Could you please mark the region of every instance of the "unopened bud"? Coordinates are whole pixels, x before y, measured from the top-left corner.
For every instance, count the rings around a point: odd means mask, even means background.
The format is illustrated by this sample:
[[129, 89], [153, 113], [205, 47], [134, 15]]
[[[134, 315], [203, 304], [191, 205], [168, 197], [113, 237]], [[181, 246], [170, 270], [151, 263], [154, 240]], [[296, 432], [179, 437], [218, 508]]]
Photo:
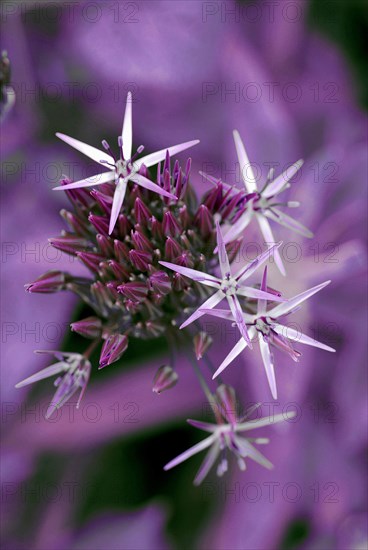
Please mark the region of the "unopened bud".
[[158, 394], [162, 393], [162, 392], [175, 386], [178, 380], [178, 375], [171, 367], [167, 365], [162, 365], [157, 371], [154, 378], [153, 383], [152, 391]]
[[213, 341], [212, 337], [208, 335], [209, 334], [204, 331], [202, 331], [195, 335], [193, 342], [194, 340], [194, 347], [197, 360], [200, 360], [206, 352], [207, 350], [211, 345]]
[[126, 335], [116, 334], [112, 334], [105, 341], [101, 351], [99, 365], [99, 369], [111, 364], [119, 360], [122, 355], [126, 350], [128, 346], [128, 339]]

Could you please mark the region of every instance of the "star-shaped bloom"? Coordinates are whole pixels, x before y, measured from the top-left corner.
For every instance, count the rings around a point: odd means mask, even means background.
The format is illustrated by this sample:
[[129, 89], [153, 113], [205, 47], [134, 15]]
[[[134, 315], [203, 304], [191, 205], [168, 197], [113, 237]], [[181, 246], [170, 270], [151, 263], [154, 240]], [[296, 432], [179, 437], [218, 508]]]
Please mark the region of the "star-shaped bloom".
[[234, 274], [232, 274], [229, 260], [219, 223], [216, 221], [217, 235], [217, 250], [222, 278], [199, 271], [168, 262], [160, 261], [160, 264], [180, 274], [204, 285], [217, 289], [215, 293], [209, 298], [182, 324], [180, 328], [184, 328], [204, 314], [203, 309], [212, 309], [226, 297], [229, 305], [232, 318], [236, 323], [245, 342], [251, 347], [251, 344], [238, 296], [242, 297], [285, 302], [285, 298], [269, 293], [266, 289], [260, 290], [245, 285], [244, 283], [256, 270], [261, 265], [277, 250], [281, 243], [272, 246], [249, 264], [242, 268]]
[[81, 392], [76, 406], [78, 409], [90, 376], [91, 366], [90, 362], [83, 355], [76, 353], [69, 353], [58, 351], [39, 350], [34, 353], [51, 354], [59, 361], [52, 365], [43, 369], [35, 374], [18, 383], [15, 387], [18, 388], [31, 384], [38, 381], [55, 375], [59, 375], [54, 384], [57, 388], [54, 397], [47, 410], [46, 415], [47, 420], [51, 416], [54, 411], [61, 408], [80, 388]]
[[119, 159], [114, 156], [108, 143], [104, 139], [102, 142], [105, 152], [61, 133], [55, 135], [96, 162], [106, 167], [110, 167], [110, 171], [98, 174], [76, 182], [54, 188], [56, 190], [66, 190], [99, 185], [115, 180], [115, 189], [109, 228], [109, 235], [113, 231], [123, 203], [128, 182], [130, 181], [151, 191], [172, 199], [178, 198], [138, 172], [142, 166], [150, 167], [164, 160], [167, 154], [171, 156], [179, 153], [199, 143], [199, 139], [179, 144], [147, 155], [139, 159], [135, 158], [143, 151], [144, 147], [140, 146], [132, 157], [132, 93], [128, 92], [122, 131], [118, 139], [120, 154]]
[[[276, 242], [270, 225], [269, 220], [276, 222], [306, 237], [310, 238], [314, 235], [304, 226], [280, 210], [278, 206], [298, 207], [299, 203], [295, 201], [279, 202], [276, 197], [290, 186], [289, 181], [303, 165], [302, 159], [296, 162], [275, 179], [273, 178], [274, 170], [270, 170], [266, 182], [261, 191], [258, 190], [255, 176], [247, 155], [244, 144], [237, 129], [233, 133], [242, 179], [245, 187], [244, 206], [244, 212], [229, 229], [223, 238], [226, 244], [242, 235], [244, 230], [254, 217], [257, 219], [261, 232], [266, 243], [270, 244]], [[275, 261], [281, 273], [285, 275], [285, 269], [279, 251], [275, 250]], [[239, 189], [222, 182], [224, 187], [229, 193], [230, 198], [239, 193]], [[217, 180], [211, 176], [202, 173], [212, 184], [216, 184]]]
[[[297, 295], [285, 302], [277, 305], [267, 312], [267, 305], [264, 299], [258, 299], [257, 313], [253, 315], [243, 313], [243, 319], [249, 328], [249, 335], [252, 341], [258, 341], [265, 370], [273, 398], [277, 400], [277, 390], [275, 376], [273, 355], [270, 347], [273, 346], [286, 353], [297, 363], [301, 353], [293, 348], [291, 342], [297, 342], [335, 353], [334, 349], [304, 334], [293, 328], [284, 325], [278, 322], [280, 318], [296, 310], [300, 304], [328, 285], [332, 281], [327, 281]], [[224, 360], [212, 377], [215, 378], [246, 348], [247, 344], [242, 337]], [[202, 312], [228, 320], [233, 320], [230, 311], [215, 309], [202, 310]], [[265, 268], [261, 286], [261, 290], [267, 288], [267, 268]]]
[[[295, 416], [295, 412], [291, 411], [253, 420], [244, 421], [260, 404], [251, 408], [242, 419], [238, 420], [234, 413], [236, 409], [228, 410], [221, 408], [221, 415], [216, 415], [217, 424], [188, 419], [189, 424], [210, 434], [208, 437], [181, 454], [167, 464], [163, 470], [168, 470], [183, 462], [192, 456], [208, 448], [209, 450], [194, 480], [195, 485], [200, 485], [218, 458], [222, 455], [217, 468], [217, 476], [221, 476], [228, 470], [228, 461], [225, 454], [227, 450], [234, 454], [237, 460], [239, 468], [244, 471], [246, 467], [245, 458], [250, 458], [266, 468], [272, 469], [273, 465], [266, 457], [261, 454], [254, 444], [267, 444], [270, 440], [266, 438], [259, 438], [245, 437], [239, 434], [245, 432], [291, 419]], [[225, 395], [228, 404], [235, 400], [235, 395], [231, 387], [221, 385], [216, 392]]]

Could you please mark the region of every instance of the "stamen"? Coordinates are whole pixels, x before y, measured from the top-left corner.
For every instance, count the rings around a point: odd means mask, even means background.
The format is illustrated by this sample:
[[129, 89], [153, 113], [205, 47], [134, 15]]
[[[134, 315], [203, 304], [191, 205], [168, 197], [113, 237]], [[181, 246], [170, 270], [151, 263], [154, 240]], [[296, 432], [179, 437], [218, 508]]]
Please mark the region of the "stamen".
[[102, 140], [102, 144], [104, 148], [111, 156], [114, 160], [116, 163], [116, 159], [114, 154], [113, 154], [111, 149], [107, 141], [106, 140]]

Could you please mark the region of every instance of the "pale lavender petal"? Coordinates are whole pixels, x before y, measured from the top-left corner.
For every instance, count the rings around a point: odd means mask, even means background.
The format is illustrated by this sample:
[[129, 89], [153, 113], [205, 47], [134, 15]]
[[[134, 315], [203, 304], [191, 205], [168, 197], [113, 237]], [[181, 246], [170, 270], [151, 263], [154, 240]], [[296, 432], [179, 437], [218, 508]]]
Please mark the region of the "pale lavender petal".
[[248, 441], [244, 438], [240, 437], [236, 437], [235, 441], [239, 449], [240, 453], [243, 458], [248, 457], [255, 461], [264, 467], [268, 469], [272, 469], [273, 467], [272, 463], [265, 457]]
[[238, 299], [236, 295], [228, 297], [228, 302], [234, 319], [238, 327], [241, 334], [248, 344], [251, 349], [252, 345], [250, 341], [246, 324], [244, 320], [244, 315], [240, 304]]
[[[269, 246], [276, 242], [274, 238], [272, 230], [268, 221], [262, 214], [257, 214], [257, 219], [260, 226], [261, 231], [265, 241]], [[279, 252], [277, 248], [274, 251], [274, 255], [276, 264], [281, 274], [285, 276], [286, 272]]]
[[187, 422], [194, 427], [212, 433], [217, 430], [218, 426], [216, 424], [206, 423], [208, 422], [199, 421], [191, 419], [187, 419]]
[[220, 453], [220, 443], [217, 439], [209, 450], [194, 480], [194, 485], [196, 486], [200, 485], [207, 475], [218, 457]]
[[174, 467], [183, 462], [192, 456], [198, 453], [212, 445], [212, 443], [216, 440], [216, 436], [214, 434], [198, 443], [179, 455], [164, 466], [164, 470], [166, 471]]
[[223, 279], [231, 274], [230, 264], [229, 261], [228, 256], [223, 238], [219, 222], [217, 220], [216, 224], [217, 238], [217, 244], [219, 263]]
[[328, 285], [332, 281], [328, 280], [323, 283], [309, 289], [288, 300], [288, 301], [282, 304], [277, 305], [276, 307], [269, 311], [269, 316], [275, 318], [279, 317], [288, 313], [295, 308], [300, 304], [321, 290]]
[[242, 176], [246, 189], [248, 193], [252, 193], [257, 192], [257, 186], [256, 181], [253, 170], [251, 166], [242, 140], [238, 131], [234, 129], [233, 134], [236, 149], [241, 172]]
[[265, 213], [266, 216], [271, 219], [275, 222], [307, 238], [313, 238], [313, 233], [309, 229], [299, 222], [293, 218], [278, 209], [274, 208], [273, 210], [267, 210]]
[[15, 385], [16, 388], [20, 388], [38, 381], [58, 374], [65, 371], [69, 368], [68, 364], [62, 361], [56, 363], [41, 370], [20, 382]]
[[271, 183], [268, 185], [262, 195], [267, 198], [272, 196], [278, 194], [287, 183], [296, 173], [300, 169], [303, 164], [303, 160], [299, 160], [288, 168]]
[[58, 190], [62, 191], [79, 188], [95, 186], [115, 180], [115, 172], [113, 171], [104, 173], [98, 174], [79, 181], [64, 185], [53, 188], [53, 190]]
[[131, 158], [132, 154], [132, 144], [133, 140], [132, 133], [132, 95], [130, 90], [127, 95], [126, 105], [123, 123], [122, 132], [122, 144], [124, 159], [127, 160]]
[[248, 420], [247, 422], [236, 424], [236, 431], [249, 431], [251, 430], [286, 421], [295, 417], [295, 411], [285, 411], [285, 412], [261, 418], [262, 419]]
[[259, 289], [255, 289], [251, 287], [241, 285], [236, 292], [240, 295], [246, 297], [280, 302], [286, 302], [287, 299], [280, 297], [276, 295]]
[[219, 288], [221, 281], [215, 277], [211, 275], [189, 268], [168, 262], [160, 261], [159, 263], [165, 267], [193, 280], [201, 283], [207, 286], [210, 286], [215, 288]]
[[109, 163], [115, 166], [115, 162], [113, 158], [105, 152], [69, 136], [58, 132], [56, 136], [72, 147], [76, 149], [84, 154], [96, 162], [105, 166], [106, 163]]
[[200, 309], [203, 314], [208, 314], [213, 316], [231, 321], [233, 320], [233, 316], [231, 310], [216, 309], [212, 309], [204, 308], [202, 305]]
[[202, 306], [195, 311], [180, 327], [180, 329], [184, 328], [194, 321], [199, 318], [205, 314], [202, 310], [202, 308], [208, 309], [210, 310], [216, 306], [220, 302], [223, 300], [224, 296], [221, 290], [219, 290], [203, 303]]
[[[239, 354], [247, 347], [247, 343], [244, 339], [243, 336], [237, 343], [231, 351], [226, 357], [212, 377], [212, 379], [214, 379], [225, 370], [230, 363], [232, 363]], [[251, 330], [250, 333], [251, 335]]]
[[268, 343], [264, 341], [262, 335], [259, 339], [259, 344], [262, 357], [268, 381], [271, 391], [273, 398], [277, 400], [277, 392], [274, 368], [272, 356]]
[[140, 168], [143, 164], [147, 167], [150, 167], [165, 159], [167, 151], [171, 157], [199, 143], [199, 140], [193, 140], [186, 142], [180, 144], [163, 149], [154, 153], [149, 154], [139, 159], [134, 162], [134, 166]]
[[139, 185], [151, 191], [172, 199], [177, 200], [176, 196], [168, 192], [155, 183], [151, 182], [150, 180], [139, 174], [135, 174], [129, 178], [130, 180]]
[[244, 230], [249, 224], [253, 216], [254, 212], [252, 208], [248, 208], [245, 212], [237, 221], [227, 232], [224, 237], [224, 243], [228, 243], [240, 236]]
[[269, 246], [268, 250], [262, 253], [254, 259], [251, 263], [246, 266], [241, 268], [235, 275], [235, 277], [239, 283], [243, 282], [252, 275], [253, 275], [256, 270], [266, 261], [270, 258], [275, 251], [282, 245], [282, 241], [277, 243]]
[[[263, 299], [259, 299], [258, 301], [257, 308], [257, 312], [258, 316], [262, 316], [265, 315], [267, 308], [267, 301]], [[262, 279], [261, 286], [261, 290], [266, 291], [267, 289], [267, 266], [265, 266]]]
[[112, 208], [110, 217], [109, 230], [109, 235], [113, 232], [116, 222], [121, 210], [125, 195], [127, 186], [127, 180], [119, 178], [115, 189]]
[[275, 324], [271, 326], [277, 333], [288, 339], [307, 345], [315, 347], [331, 352], [335, 352], [336, 350], [298, 331], [290, 327], [285, 326], [280, 324]]

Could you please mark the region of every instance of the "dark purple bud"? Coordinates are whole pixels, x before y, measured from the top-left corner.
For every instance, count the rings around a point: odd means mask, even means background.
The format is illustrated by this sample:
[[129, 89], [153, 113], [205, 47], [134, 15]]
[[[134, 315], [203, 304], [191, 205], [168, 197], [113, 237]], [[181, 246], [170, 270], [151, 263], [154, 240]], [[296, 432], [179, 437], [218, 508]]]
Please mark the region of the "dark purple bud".
[[67, 235], [48, 239], [49, 243], [55, 248], [64, 252], [74, 255], [78, 253], [79, 251], [92, 248], [90, 241], [81, 237], [73, 235]]
[[211, 190], [208, 195], [206, 199], [204, 204], [205, 204], [211, 213], [213, 213], [218, 210], [222, 206], [223, 200], [223, 186], [221, 182], [222, 181], [219, 181], [216, 187]]
[[132, 250], [129, 253], [130, 260], [134, 267], [140, 271], [146, 271], [148, 270], [148, 266], [152, 263], [152, 256], [150, 253], [142, 251]]
[[71, 230], [78, 234], [79, 235], [88, 235], [88, 229], [83, 221], [74, 214], [64, 209], [60, 210], [60, 214], [68, 224]]
[[172, 213], [168, 211], [164, 214], [163, 221], [163, 230], [165, 235], [170, 235], [173, 237], [178, 235], [182, 232], [182, 228], [180, 226]]
[[119, 262], [128, 261], [129, 259], [129, 249], [126, 245], [126, 244], [121, 241], [116, 239], [115, 241], [114, 239], [114, 253], [116, 258]]
[[170, 160], [170, 155], [168, 149], [166, 152], [164, 164], [163, 169], [164, 173], [166, 170], [170, 173], [169, 174], [171, 173]]
[[[66, 190], [65, 192], [72, 204], [74, 205], [86, 207], [88, 208], [91, 202], [90, 197], [88, 190], [80, 188], [81, 189]], [[62, 180], [61, 179], [60, 184], [65, 185], [72, 183], [72, 180], [66, 178]]]
[[164, 295], [168, 294], [171, 290], [171, 283], [170, 278], [167, 273], [161, 271], [157, 271], [151, 275], [149, 279], [150, 285], [154, 292]]
[[231, 199], [223, 210], [222, 215], [222, 219], [224, 220], [231, 216], [236, 208], [239, 202], [239, 201], [243, 195], [241, 191], [237, 194]]
[[173, 276], [173, 289], [176, 291], [181, 291], [187, 288], [188, 284], [187, 279], [186, 279], [181, 275], [177, 273], [176, 272]]
[[206, 205], [201, 205], [199, 208], [195, 218], [195, 223], [199, 229], [201, 235], [206, 239], [210, 236], [214, 228], [214, 224], [212, 216]]
[[182, 229], [187, 229], [188, 226], [190, 221], [188, 210], [185, 204], [179, 209], [179, 215], [181, 226], [184, 228]]
[[153, 250], [153, 246], [146, 236], [141, 232], [141, 231], [137, 230], [136, 231], [132, 231], [131, 236], [132, 236], [132, 240], [134, 247], [138, 250], [149, 252]]
[[179, 244], [178, 245], [177, 241], [170, 237], [168, 237], [165, 244], [165, 259], [171, 261], [172, 261], [180, 255], [183, 251]]
[[222, 384], [217, 388], [216, 392], [216, 396], [220, 411], [219, 411], [223, 418], [231, 424], [236, 424], [238, 416], [236, 396], [235, 391], [232, 387], [228, 385]]
[[193, 263], [192, 258], [190, 252], [186, 251], [185, 251], [176, 258], [175, 259], [175, 263], [183, 267], [193, 267]]
[[230, 264], [231, 263], [235, 260], [237, 256], [241, 246], [242, 239], [238, 239], [240, 240], [233, 241], [227, 244], [226, 248], [228, 254]]
[[112, 205], [112, 197], [106, 195], [100, 192], [99, 190], [95, 189], [90, 192], [91, 196], [93, 197], [104, 212], [110, 217]]
[[118, 221], [119, 233], [123, 238], [130, 234], [131, 228], [132, 230], [132, 225], [126, 215], [122, 214], [120, 214], [118, 218]]
[[39, 277], [33, 282], [25, 285], [25, 289], [29, 292], [40, 293], [51, 293], [59, 291], [65, 289], [66, 278], [66, 274], [60, 271], [49, 271]]
[[101, 234], [97, 234], [96, 237], [97, 242], [99, 246], [101, 252], [105, 257], [109, 257], [112, 256], [114, 251], [111, 239]]
[[94, 272], [99, 272], [99, 265], [104, 259], [104, 257], [98, 254], [87, 252], [78, 252], [77, 255], [80, 260], [86, 265], [86, 267]]
[[97, 216], [93, 214], [90, 214], [88, 218], [88, 219], [93, 226], [94, 226], [98, 233], [105, 234], [103, 235], [108, 235], [109, 229], [109, 223], [108, 218], [106, 218], [101, 216]]
[[72, 322], [70, 326], [72, 331], [76, 332], [81, 335], [87, 338], [95, 339], [101, 336], [102, 330], [102, 323], [100, 319], [96, 317], [92, 316], [73, 323]]
[[114, 260], [110, 260], [109, 259], [108, 264], [115, 277], [120, 281], [129, 279], [129, 272], [119, 263]]
[[194, 340], [194, 348], [197, 360], [201, 360], [203, 356], [211, 345], [213, 341], [212, 337], [208, 335], [209, 334], [204, 331], [202, 331], [195, 335], [193, 342]]
[[128, 347], [128, 339], [126, 335], [116, 334], [111, 334], [106, 340], [103, 345], [100, 356], [99, 365], [99, 369], [103, 368], [119, 360]]
[[136, 222], [144, 226], [146, 226], [149, 220], [152, 216], [152, 215], [148, 208], [147, 207], [139, 197], [137, 197], [135, 201], [134, 207]]
[[152, 391], [158, 394], [175, 386], [178, 380], [178, 375], [171, 367], [167, 365], [162, 365], [157, 371], [154, 377]]
[[122, 294], [127, 298], [135, 302], [140, 302], [146, 299], [148, 292], [148, 287], [144, 282], [140, 282], [129, 282], [118, 286], [118, 291]]
[[151, 222], [151, 232], [153, 237], [157, 239], [161, 239], [163, 236], [163, 230], [161, 222], [160, 222], [153, 216], [152, 215]]

